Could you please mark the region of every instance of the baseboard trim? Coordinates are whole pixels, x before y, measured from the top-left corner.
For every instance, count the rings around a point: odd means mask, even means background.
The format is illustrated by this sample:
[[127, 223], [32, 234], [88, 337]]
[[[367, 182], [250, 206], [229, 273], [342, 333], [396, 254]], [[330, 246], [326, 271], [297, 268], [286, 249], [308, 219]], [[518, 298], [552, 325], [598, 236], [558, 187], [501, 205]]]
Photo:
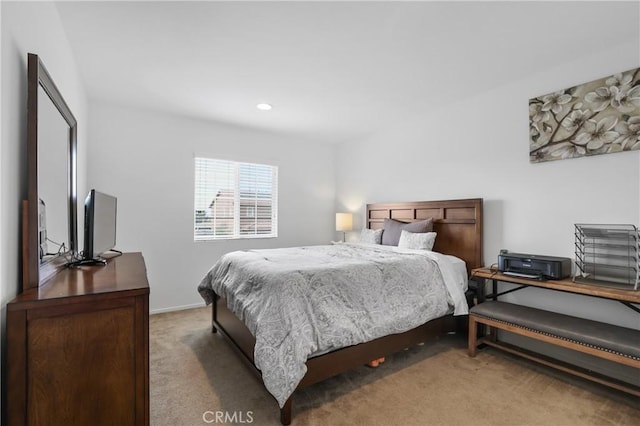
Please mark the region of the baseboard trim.
[[206, 305], [203, 301], [202, 303], [193, 304], [170, 307], [158, 309], [155, 309], [150, 311], [150, 315], [164, 313], [190, 309], [196, 308], [203, 307]]

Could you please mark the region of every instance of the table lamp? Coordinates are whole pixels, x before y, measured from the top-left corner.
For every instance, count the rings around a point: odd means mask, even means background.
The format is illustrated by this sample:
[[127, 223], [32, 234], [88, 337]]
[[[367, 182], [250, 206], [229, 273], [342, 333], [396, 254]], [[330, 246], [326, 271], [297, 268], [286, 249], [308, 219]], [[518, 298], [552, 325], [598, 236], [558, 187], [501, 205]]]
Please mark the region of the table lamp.
[[350, 213], [336, 213], [336, 231], [340, 231], [343, 232], [343, 242], [347, 241], [346, 240], [346, 232], [352, 230], [353, 222], [353, 215]]

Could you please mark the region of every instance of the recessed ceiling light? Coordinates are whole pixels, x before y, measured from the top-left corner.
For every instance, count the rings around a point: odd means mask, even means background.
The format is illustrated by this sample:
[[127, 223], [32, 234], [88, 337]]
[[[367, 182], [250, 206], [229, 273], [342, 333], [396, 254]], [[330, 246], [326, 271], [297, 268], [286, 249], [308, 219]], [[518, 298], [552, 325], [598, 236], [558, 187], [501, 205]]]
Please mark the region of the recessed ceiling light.
[[267, 111], [272, 109], [272, 105], [267, 103], [260, 103], [256, 105], [257, 109], [264, 111]]

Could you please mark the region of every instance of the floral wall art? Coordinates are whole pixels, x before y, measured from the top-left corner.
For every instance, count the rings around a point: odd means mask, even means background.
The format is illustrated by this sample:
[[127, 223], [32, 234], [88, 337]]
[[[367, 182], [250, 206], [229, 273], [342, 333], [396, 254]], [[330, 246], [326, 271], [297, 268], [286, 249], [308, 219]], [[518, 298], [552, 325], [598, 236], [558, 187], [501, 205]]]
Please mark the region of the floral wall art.
[[534, 163], [625, 151], [640, 150], [640, 67], [601, 79], [534, 98], [529, 100], [530, 150], [530, 162]]

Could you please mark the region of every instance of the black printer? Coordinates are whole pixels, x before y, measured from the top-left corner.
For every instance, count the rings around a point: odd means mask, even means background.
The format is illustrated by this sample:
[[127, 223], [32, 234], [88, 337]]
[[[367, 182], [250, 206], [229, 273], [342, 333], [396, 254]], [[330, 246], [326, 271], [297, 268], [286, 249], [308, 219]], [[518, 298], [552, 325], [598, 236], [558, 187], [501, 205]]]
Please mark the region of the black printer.
[[571, 275], [572, 262], [570, 258], [548, 256], [540, 255], [513, 253], [501, 253], [498, 257], [498, 268], [500, 272], [509, 275], [538, 279], [549, 279], [558, 280], [563, 279]]

